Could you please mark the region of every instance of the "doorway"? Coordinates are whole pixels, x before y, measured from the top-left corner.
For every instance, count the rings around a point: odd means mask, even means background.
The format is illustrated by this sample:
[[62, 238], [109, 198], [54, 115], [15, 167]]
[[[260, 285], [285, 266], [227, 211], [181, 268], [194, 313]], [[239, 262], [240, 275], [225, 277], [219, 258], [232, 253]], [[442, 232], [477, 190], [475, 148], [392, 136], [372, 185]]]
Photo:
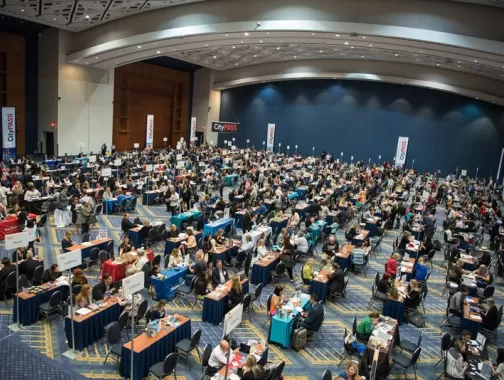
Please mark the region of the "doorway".
[[54, 156], [54, 133], [52, 132], [45, 132], [45, 138], [46, 146], [45, 153], [49, 156]]
[[201, 146], [203, 144], [204, 138], [204, 132], [195, 131], [196, 137], [196, 144], [197, 146]]

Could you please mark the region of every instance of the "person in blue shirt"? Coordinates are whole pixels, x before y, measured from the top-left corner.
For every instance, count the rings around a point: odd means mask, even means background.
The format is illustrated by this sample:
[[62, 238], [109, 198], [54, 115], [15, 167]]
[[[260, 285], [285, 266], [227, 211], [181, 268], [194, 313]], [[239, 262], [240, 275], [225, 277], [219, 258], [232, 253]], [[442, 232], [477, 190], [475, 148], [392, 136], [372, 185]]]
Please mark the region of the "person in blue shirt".
[[259, 201], [259, 206], [255, 211], [256, 214], [264, 215], [265, 214], [269, 211], [262, 201]]
[[414, 268], [415, 277], [414, 277], [417, 281], [424, 282], [427, 276], [428, 270], [428, 268], [423, 257], [420, 257], [418, 261]]

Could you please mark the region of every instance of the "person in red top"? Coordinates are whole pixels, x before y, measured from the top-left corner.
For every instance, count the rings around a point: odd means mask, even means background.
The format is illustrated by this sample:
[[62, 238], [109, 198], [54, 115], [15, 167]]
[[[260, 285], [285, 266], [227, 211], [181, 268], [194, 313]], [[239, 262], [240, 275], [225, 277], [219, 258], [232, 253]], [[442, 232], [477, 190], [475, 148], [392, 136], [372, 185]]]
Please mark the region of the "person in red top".
[[480, 206], [480, 215], [483, 217], [487, 216], [486, 215], [486, 208], [485, 204], [482, 204], [481, 208]]
[[391, 277], [396, 277], [397, 271], [397, 267], [398, 263], [401, 259], [401, 255], [400, 254], [396, 252], [389, 258], [386, 264], [386, 267], [385, 272], [389, 274], [390, 274]]

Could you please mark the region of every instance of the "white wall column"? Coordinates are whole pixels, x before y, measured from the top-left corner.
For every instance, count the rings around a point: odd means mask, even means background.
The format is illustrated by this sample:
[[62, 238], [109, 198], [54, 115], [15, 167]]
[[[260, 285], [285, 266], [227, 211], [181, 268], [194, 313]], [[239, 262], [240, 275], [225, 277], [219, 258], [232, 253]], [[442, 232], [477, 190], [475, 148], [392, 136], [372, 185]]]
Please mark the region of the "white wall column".
[[197, 70], [194, 74], [192, 108], [192, 116], [197, 118], [197, 132], [203, 132], [207, 143], [213, 142], [216, 146], [217, 142], [218, 134], [211, 131], [211, 122], [219, 120], [221, 96], [221, 91], [212, 89], [214, 78], [214, 70], [203, 68]]

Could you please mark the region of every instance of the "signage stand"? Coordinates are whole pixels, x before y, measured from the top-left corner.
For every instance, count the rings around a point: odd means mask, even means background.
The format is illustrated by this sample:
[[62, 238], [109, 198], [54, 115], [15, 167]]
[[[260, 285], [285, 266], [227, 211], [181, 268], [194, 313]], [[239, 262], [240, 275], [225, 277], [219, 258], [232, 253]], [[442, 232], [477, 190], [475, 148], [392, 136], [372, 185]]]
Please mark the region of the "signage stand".
[[16, 303], [17, 321], [14, 323], [8, 326], [8, 327], [11, 331], [16, 332], [21, 331], [22, 327], [19, 321], [20, 321], [20, 311], [19, 292], [20, 294], [19, 285], [19, 273], [18, 258], [17, 256], [16, 258], [16, 295], [17, 299]]
[[[10, 250], [15, 250], [20, 247], [27, 247], [29, 239], [28, 232], [23, 232], [19, 233], [6, 235], [5, 240], [5, 249]], [[8, 328], [12, 331], [16, 332], [22, 329], [20, 322], [20, 308], [19, 295], [20, 291], [19, 286], [19, 258], [16, 252], [15, 254], [16, 256], [16, 299], [17, 297], [16, 305], [17, 319], [16, 323], [9, 325]]]
[[243, 314], [243, 304], [241, 303], [226, 314], [224, 322], [224, 327], [223, 332], [225, 336], [227, 335], [229, 341], [228, 348], [228, 353], [227, 355], [225, 375], [224, 380], [228, 379], [229, 364], [231, 352], [231, 344], [232, 340], [231, 331], [235, 328], [241, 323]]
[[72, 343], [72, 348], [64, 352], [63, 355], [64, 356], [72, 360], [74, 360], [81, 354], [76, 350], [75, 349], [75, 340], [74, 317], [74, 311], [73, 304], [74, 304], [72, 295], [73, 295], [71, 279], [71, 270], [69, 267], [68, 272], [68, 278], [70, 294], [70, 300], [69, 305], [70, 307], [69, 312], [71, 320]]

